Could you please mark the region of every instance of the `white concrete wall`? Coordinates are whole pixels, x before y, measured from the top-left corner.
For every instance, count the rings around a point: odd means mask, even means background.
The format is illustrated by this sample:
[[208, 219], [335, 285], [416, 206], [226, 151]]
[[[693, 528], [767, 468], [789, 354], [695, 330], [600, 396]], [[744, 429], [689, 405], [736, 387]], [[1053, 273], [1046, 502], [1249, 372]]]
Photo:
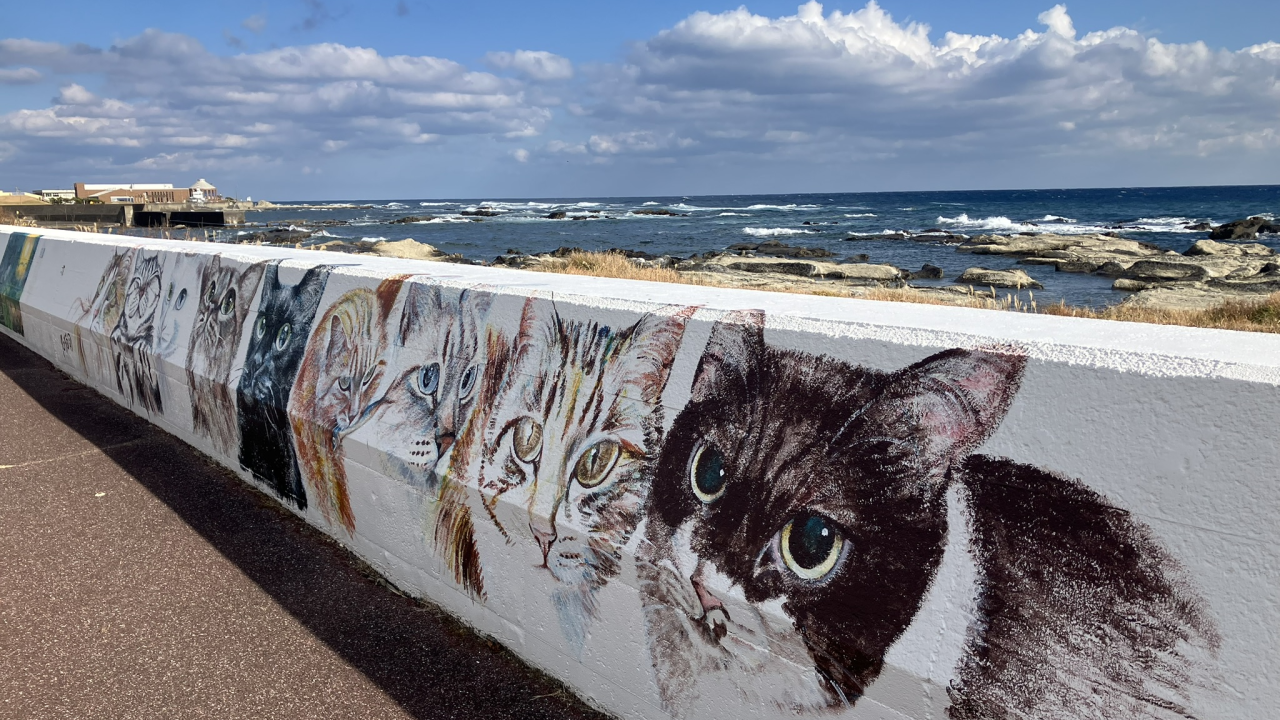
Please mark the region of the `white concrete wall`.
[[[0, 305], [0, 328], [61, 368], [209, 455], [341, 542], [406, 592], [438, 603], [619, 717], [1151, 717], [1262, 718], [1280, 708], [1280, 529], [1280, 336], [612, 280], [336, 254], [0, 227], [0, 301], [16, 300], [21, 328]], [[269, 364], [305, 347], [303, 379], [277, 372], [274, 434], [255, 438], [258, 456], [301, 457], [297, 500], [267, 462], [246, 468], [240, 428], [261, 428], [237, 396], [247, 358], [262, 348]], [[310, 327], [294, 308], [289, 331], [261, 303], [279, 305], [308, 268], [331, 263]], [[718, 449], [728, 478], [723, 497], [691, 492], [707, 463], [693, 456], [698, 446]], [[215, 353], [191, 334], [205, 301], [212, 328], [242, 325]], [[970, 453], [1010, 459], [1007, 475], [980, 474], [965, 462]], [[227, 306], [214, 264], [241, 280], [236, 301]], [[955, 347], [970, 350], [910, 373], [902, 369]], [[269, 265], [278, 262], [278, 299], [268, 302]], [[364, 334], [360, 353], [343, 354], [343, 339]], [[829, 531], [802, 548], [801, 527]]]

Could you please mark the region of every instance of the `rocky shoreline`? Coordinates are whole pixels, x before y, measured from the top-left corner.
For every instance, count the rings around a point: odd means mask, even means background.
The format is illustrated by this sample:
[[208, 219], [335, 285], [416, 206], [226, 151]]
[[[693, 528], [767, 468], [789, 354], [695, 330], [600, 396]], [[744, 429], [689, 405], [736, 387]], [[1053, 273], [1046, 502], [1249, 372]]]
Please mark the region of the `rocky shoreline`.
[[[865, 288], [910, 288], [941, 302], [965, 303], [977, 292], [1036, 290], [1043, 286], [1022, 269], [986, 268], [979, 256], [998, 256], [1015, 260], [1018, 264], [1051, 266], [1058, 272], [1083, 273], [1112, 279], [1113, 289], [1132, 293], [1121, 303], [1141, 307], [1200, 310], [1231, 300], [1261, 299], [1280, 290], [1280, 260], [1273, 249], [1255, 242], [1259, 233], [1279, 233], [1280, 225], [1259, 217], [1203, 228], [1209, 235], [1181, 253], [1111, 233], [1076, 235], [1025, 232], [1009, 235], [987, 234], [973, 237], [937, 230], [891, 238], [941, 244], [978, 258], [947, 285], [912, 283], [917, 280], [944, 280], [943, 269], [926, 263], [919, 271], [871, 261], [863, 252], [842, 257], [824, 248], [792, 246], [777, 240], [730, 245], [726, 250], [687, 257], [657, 256], [635, 250], [615, 248], [607, 251], [624, 255], [635, 267], [673, 270], [690, 281], [723, 286], [799, 292], [842, 290], [854, 296]], [[332, 238], [322, 233], [324, 227], [344, 223], [333, 221], [241, 234], [239, 242], [290, 246], [331, 251], [546, 271], [581, 249], [564, 247], [550, 253], [529, 254], [513, 249], [487, 263], [444, 253], [431, 245], [408, 239], [397, 241], [360, 241]], [[596, 210], [572, 214], [553, 211], [547, 218], [567, 221], [606, 218]], [[433, 216], [405, 216], [391, 224], [429, 222]], [[470, 212], [476, 222], [497, 212], [483, 206]], [[677, 214], [654, 210], [654, 214]]]

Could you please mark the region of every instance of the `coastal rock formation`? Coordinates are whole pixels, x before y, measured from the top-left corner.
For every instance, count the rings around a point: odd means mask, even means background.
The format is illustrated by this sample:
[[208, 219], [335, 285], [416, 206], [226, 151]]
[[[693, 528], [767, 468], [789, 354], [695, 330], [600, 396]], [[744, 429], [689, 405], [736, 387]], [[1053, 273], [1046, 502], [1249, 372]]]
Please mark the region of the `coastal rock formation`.
[[778, 257], [801, 258], [825, 258], [834, 257], [835, 253], [823, 248], [802, 247], [792, 246], [775, 239], [757, 243], [742, 243], [729, 246], [728, 252], [744, 255], [751, 254]]
[[424, 215], [418, 216], [412, 215], [396, 219], [391, 221], [390, 224], [409, 224], [423, 222], [428, 222], [436, 219], [436, 217], [432, 215]]
[[779, 275], [828, 280], [839, 280], [854, 284], [901, 285], [902, 271], [892, 265], [864, 263], [842, 263], [813, 260], [802, 261], [789, 258], [757, 257], [745, 257], [733, 255], [722, 255], [709, 259], [691, 260], [680, 263], [677, 267], [680, 271], [723, 274]]
[[1223, 243], [1210, 239], [1197, 241], [1183, 255], [1192, 256], [1271, 256], [1276, 253], [1267, 246], [1257, 243], [1237, 243], [1233, 244]]
[[1210, 232], [1210, 240], [1255, 240], [1259, 233], [1280, 233], [1280, 223], [1273, 222], [1263, 217], [1254, 216], [1249, 218], [1230, 222], [1214, 227]]
[[689, 215], [679, 213], [666, 209], [639, 209], [630, 211], [632, 215], [659, 216], [682, 217], [686, 217]]
[[977, 267], [972, 267], [965, 270], [957, 279], [956, 283], [1004, 288], [1021, 289], [1029, 288], [1036, 289], [1042, 289], [1043, 285], [1029, 276], [1025, 271], [1018, 269], [1000, 270]]

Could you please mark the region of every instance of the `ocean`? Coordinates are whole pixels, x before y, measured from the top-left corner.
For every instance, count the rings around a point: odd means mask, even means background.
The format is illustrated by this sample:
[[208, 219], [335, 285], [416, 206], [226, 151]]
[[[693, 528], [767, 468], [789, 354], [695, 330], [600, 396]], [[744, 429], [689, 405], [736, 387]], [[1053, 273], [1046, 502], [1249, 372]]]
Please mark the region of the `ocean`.
[[[915, 284], [948, 284], [967, 267], [1021, 268], [1046, 286], [1034, 294], [1038, 304], [1057, 302], [1096, 307], [1118, 303], [1127, 293], [1111, 290], [1111, 278], [1056, 272], [1051, 266], [1019, 265], [1013, 259], [960, 253], [944, 242], [878, 238], [874, 236], [940, 229], [971, 236], [989, 233], [1047, 232], [1069, 234], [1111, 232], [1181, 252], [1209, 234], [1186, 226], [1206, 222], [1216, 224], [1255, 215], [1271, 217], [1280, 212], [1280, 185], [1261, 186], [800, 194], [614, 198], [395, 200], [279, 204], [277, 209], [248, 212], [250, 224], [275, 226], [324, 224], [322, 234], [310, 241], [411, 238], [472, 259], [488, 261], [510, 249], [539, 254], [567, 246], [593, 250], [619, 248], [682, 257], [725, 249], [734, 244], [775, 239], [794, 246], [821, 247], [836, 253], [837, 260], [866, 254], [870, 261], [916, 270], [926, 263], [943, 268], [947, 279], [940, 281], [911, 281]], [[499, 214], [476, 221], [462, 213], [488, 208]], [[430, 215], [435, 219], [409, 224], [391, 224], [408, 215]], [[1280, 250], [1279, 235], [1262, 235], [1258, 241]], [[219, 231], [217, 239], [232, 242], [241, 230]], [[679, 216], [642, 214], [654, 210], [669, 210]], [[546, 218], [559, 211], [565, 219]]]

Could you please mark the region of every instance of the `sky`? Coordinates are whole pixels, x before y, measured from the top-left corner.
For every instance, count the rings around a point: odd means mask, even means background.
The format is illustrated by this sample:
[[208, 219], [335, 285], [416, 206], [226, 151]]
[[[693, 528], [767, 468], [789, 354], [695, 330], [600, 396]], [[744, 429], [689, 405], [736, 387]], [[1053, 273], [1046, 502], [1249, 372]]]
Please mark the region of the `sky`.
[[74, 182], [213, 182], [225, 195], [280, 200], [618, 196], [1280, 183], [1280, 3], [1235, 0], [1102, 2], [887, 0], [867, 3], [691, 0], [609, 1], [237, 0], [200, 4], [134, 0], [126, 13], [110, 3], [13, 4], [0, 19], [0, 190], [68, 187]]

